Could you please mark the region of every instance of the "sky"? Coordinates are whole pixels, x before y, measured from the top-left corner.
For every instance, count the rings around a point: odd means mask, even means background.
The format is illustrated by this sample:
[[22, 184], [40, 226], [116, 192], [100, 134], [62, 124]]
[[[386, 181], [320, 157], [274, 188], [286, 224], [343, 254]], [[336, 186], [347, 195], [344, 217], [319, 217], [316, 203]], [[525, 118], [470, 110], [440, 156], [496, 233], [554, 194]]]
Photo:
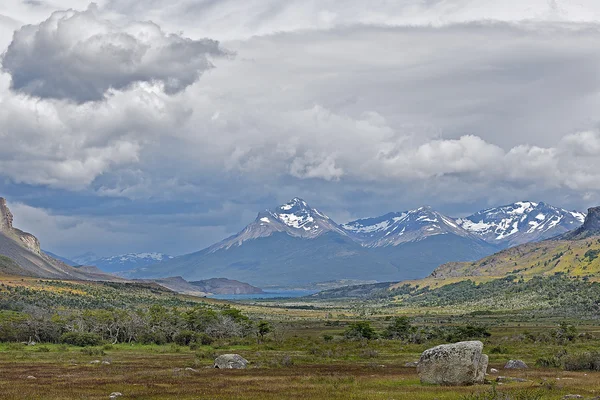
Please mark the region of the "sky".
[[91, 251], [101, 256], [132, 252], [159, 251], [176, 255], [197, 251], [244, 228], [261, 211], [299, 196], [339, 222], [430, 205], [451, 217], [521, 200], [542, 201], [576, 211], [600, 204], [600, 3], [596, 0], [303, 0], [100, 0], [94, 3], [71, 0], [2, 0], [0, 12], [0, 195], [7, 198], [18, 227], [38, 235], [45, 249], [68, 257]]

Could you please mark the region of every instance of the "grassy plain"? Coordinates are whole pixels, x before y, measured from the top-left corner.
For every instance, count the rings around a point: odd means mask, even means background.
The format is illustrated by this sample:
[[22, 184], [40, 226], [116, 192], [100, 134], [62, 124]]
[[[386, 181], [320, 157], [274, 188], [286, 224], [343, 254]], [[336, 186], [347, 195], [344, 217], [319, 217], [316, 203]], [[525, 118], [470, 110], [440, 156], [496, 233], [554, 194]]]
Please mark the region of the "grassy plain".
[[[550, 359], [561, 354], [576, 354], [600, 349], [600, 324], [593, 315], [582, 319], [574, 315], [569, 319], [548, 314], [538, 318], [534, 309], [511, 310], [504, 306], [493, 312], [474, 312], [469, 304], [443, 307], [423, 307], [399, 304], [393, 299], [311, 301], [292, 299], [234, 305], [254, 321], [268, 320], [274, 329], [261, 344], [256, 337], [220, 339], [209, 345], [200, 346], [120, 344], [81, 348], [62, 344], [37, 344], [31, 347], [20, 343], [0, 343], [0, 399], [108, 399], [111, 392], [121, 392], [123, 399], [412, 399], [509, 400], [560, 399], [569, 394], [577, 394], [589, 399], [600, 396], [600, 371], [573, 371], [535, 366], [537, 359]], [[383, 332], [395, 316], [409, 316], [416, 327], [457, 327], [470, 324], [487, 326], [491, 335], [484, 339], [484, 350], [490, 357], [490, 366], [500, 370], [500, 375], [526, 379], [526, 382], [500, 384], [496, 390], [509, 397], [489, 397], [492, 385], [447, 388], [420, 384], [415, 368], [404, 366], [408, 362], [416, 361], [423, 350], [446, 341], [439, 338], [416, 344], [398, 340], [348, 340], [343, 334], [354, 321], [369, 321], [378, 332]], [[27, 278], [5, 278], [1, 283], [6, 286], [24, 288], [9, 298], [31, 299], [34, 303], [53, 295], [53, 303], [63, 307], [88, 306], [96, 296], [103, 296], [109, 304], [160, 304], [184, 308], [199, 302], [221, 308], [226, 302], [175, 295], [153, 288], [130, 288], [92, 283], [55, 283]], [[215, 356], [238, 352], [252, 363], [247, 370], [216, 370], [211, 367]], [[566, 342], [542, 339], [563, 321], [578, 327], [578, 339]], [[516, 358], [525, 360], [532, 368], [522, 371], [502, 371], [505, 361]]]

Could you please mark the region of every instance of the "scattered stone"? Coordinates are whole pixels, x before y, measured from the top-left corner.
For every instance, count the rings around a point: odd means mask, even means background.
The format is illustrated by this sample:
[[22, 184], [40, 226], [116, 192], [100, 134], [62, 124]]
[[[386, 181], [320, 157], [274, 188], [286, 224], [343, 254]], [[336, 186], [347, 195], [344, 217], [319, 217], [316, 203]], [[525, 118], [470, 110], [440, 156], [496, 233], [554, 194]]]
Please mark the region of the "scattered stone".
[[563, 399], [565, 400], [570, 399], [580, 399], [585, 398], [581, 395], [575, 394], [570, 394], [563, 396], [562, 400]]
[[409, 362], [405, 363], [404, 367], [416, 368], [418, 366], [418, 362], [414, 361], [416, 362]]
[[94, 360], [89, 363], [91, 364], [99, 364], [102, 362], [99, 360]]
[[120, 392], [114, 392], [110, 394], [109, 398], [111, 399], [115, 399], [119, 397], [121, 397], [124, 395]]
[[101, 364], [108, 365], [112, 364], [111, 363], [111, 362], [105, 360], [101, 362]]
[[497, 369], [493, 368], [490, 369], [490, 374], [498, 374], [499, 372]]
[[190, 367], [185, 368], [186, 371], [193, 372], [197, 372], [199, 371], [195, 369]]
[[528, 367], [526, 363], [524, 361], [520, 360], [509, 360], [504, 367], [504, 369], [527, 369]]
[[244, 369], [248, 366], [248, 361], [239, 355], [237, 354], [226, 354], [220, 356], [216, 358], [214, 364], [214, 368], [221, 369]]
[[27, 379], [32, 379], [33, 380], [38, 379], [34, 376], [27, 376]]
[[502, 376], [498, 376], [496, 379], [496, 382], [509, 383], [523, 382], [527, 382], [527, 380], [526, 379], [511, 377]]
[[440, 345], [423, 352], [418, 363], [417, 370], [422, 383], [443, 385], [450, 386], [458, 386], [478, 384], [484, 383], [485, 375], [488, 364], [488, 356], [482, 353], [483, 349], [483, 343], [479, 341], [470, 341], [451, 344]]

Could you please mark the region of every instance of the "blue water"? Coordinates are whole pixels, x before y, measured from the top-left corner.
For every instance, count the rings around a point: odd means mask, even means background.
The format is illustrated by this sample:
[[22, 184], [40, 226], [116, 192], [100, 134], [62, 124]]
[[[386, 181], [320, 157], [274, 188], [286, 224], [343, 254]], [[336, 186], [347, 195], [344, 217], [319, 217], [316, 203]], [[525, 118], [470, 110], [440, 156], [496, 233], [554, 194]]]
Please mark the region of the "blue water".
[[224, 300], [242, 300], [263, 299], [286, 298], [294, 298], [306, 296], [319, 292], [312, 290], [282, 290], [280, 291], [265, 291], [265, 293], [261, 294], [235, 295], [228, 294], [226, 295], [218, 295], [208, 296], [212, 298]]

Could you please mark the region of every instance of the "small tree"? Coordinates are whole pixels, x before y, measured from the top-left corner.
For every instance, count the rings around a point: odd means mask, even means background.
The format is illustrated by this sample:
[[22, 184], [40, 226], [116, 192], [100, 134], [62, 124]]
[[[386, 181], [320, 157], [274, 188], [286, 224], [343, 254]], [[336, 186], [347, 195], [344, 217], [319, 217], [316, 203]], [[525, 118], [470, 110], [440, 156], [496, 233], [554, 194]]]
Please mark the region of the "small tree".
[[264, 339], [264, 336], [271, 332], [272, 330], [272, 326], [266, 321], [260, 321], [257, 327], [257, 331], [258, 343], [262, 343]]

